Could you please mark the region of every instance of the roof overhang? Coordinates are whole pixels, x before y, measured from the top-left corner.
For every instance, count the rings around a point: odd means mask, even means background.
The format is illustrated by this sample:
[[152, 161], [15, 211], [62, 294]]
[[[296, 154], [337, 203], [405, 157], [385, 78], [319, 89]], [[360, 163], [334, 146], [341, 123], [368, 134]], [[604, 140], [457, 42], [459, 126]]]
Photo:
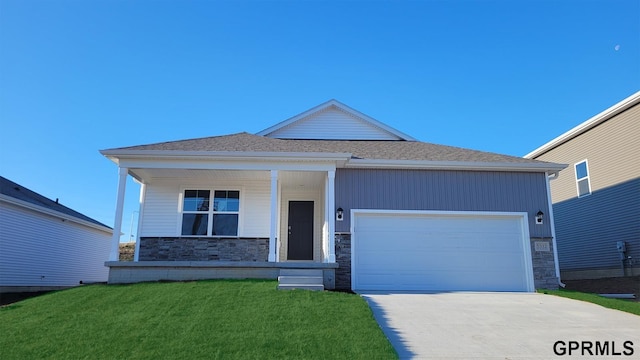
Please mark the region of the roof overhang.
[[216, 160], [259, 160], [288, 161], [306, 160], [323, 161], [345, 161], [352, 157], [351, 153], [300, 152], [246, 152], [224, 151], [184, 151], [162, 150], [103, 150], [99, 152], [117, 164], [124, 159], [174, 159], [178, 160], [183, 159]]
[[606, 121], [640, 103], [640, 90], [632, 95], [575, 127], [538, 148], [527, 154], [523, 157], [526, 158], [533, 159], [578, 136]]
[[41, 213], [47, 215], [59, 218], [64, 221], [68, 221], [72, 222], [91, 228], [102, 231], [109, 234], [113, 234], [113, 229], [103, 226], [66, 214], [37, 205], [2, 194], [0, 194], [0, 202], [4, 202]]
[[427, 161], [405, 160], [380, 160], [358, 159], [352, 159], [347, 163], [345, 167], [350, 168], [372, 168], [395, 169], [453, 170], [476, 171], [499, 171], [522, 172], [545, 172], [550, 174], [557, 173], [569, 165], [563, 164], [549, 163], [545, 162], [529, 163], [497, 162], [475, 162], [453, 161]]
[[102, 154], [114, 162], [120, 167], [129, 169], [129, 174], [141, 183], [147, 180], [137, 169], [178, 169], [201, 170], [234, 170], [265, 171], [273, 170], [294, 171], [325, 171], [334, 170], [339, 167], [344, 167], [345, 163], [353, 156], [349, 153], [285, 152], [232, 152], [188, 151], [124, 150], [102, 150]]
[[269, 170], [312, 171], [325, 171], [340, 168], [416, 169], [445, 170], [534, 172], [546, 172], [553, 175], [568, 166], [561, 164], [542, 162], [483, 162], [449, 161], [397, 160], [371, 159], [354, 159], [350, 153], [326, 153], [302, 152], [298, 153], [276, 152], [231, 152], [144, 150], [103, 150], [102, 154], [113, 161], [121, 167], [130, 169], [130, 174], [139, 181], [144, 182], [144, 178], [133, 169], [179, 169], [202, 170], [252, 170], [265, 171]]

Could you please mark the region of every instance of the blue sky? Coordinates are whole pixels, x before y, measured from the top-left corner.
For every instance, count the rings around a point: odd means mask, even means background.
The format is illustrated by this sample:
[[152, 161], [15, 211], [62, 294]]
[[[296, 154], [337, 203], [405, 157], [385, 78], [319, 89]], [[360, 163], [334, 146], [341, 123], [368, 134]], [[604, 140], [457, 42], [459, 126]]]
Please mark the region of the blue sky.
[[[101, 149], [248, 131], [254, 133], [333, 98], [423, 141], [522, 156], [640, 89], [640, 1], [359, 1], [337, 2], [303, 1], [62, 1], [1, 0], [0, 11], [0, 174], [112, 227], [117, 183], [117, 166], [99, 154]], [[137, 208], [138, 186], [129, 182], [122, 230], [128, 233], [130, 220]]]

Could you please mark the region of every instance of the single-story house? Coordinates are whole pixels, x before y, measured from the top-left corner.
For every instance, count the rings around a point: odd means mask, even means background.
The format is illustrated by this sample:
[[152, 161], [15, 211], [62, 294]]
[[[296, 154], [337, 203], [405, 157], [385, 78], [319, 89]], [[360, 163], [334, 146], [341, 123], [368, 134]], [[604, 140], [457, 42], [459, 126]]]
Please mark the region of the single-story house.
[[524, 157], [537, 160], [566, 163], [571, 165], [560, 172], [560, 178], [552, 183], [551, 190], [554, 214], [556, 222], [559, 262], [562, 278], [569, 280], [640, 275], [640, 91], [628, 97], [529, 153]]
[[559, 282], [549, 195], [549, 178], [556, 175], [564, 165], [422, 142], [333, 99], [255, 134], [241, 133], [104, 150], [100, 152], [119, 166], [119, 178], [115, 230], [120, 230], [127, 175], [141, 183], [137, 249], [134, 262], [117, 262], [119, 236], [113, 237], [109, 282], [116, 283], [156, 280], [179, 280], [221, 277], [277, 277], [294, 269], [321, 270], [324, 288], [360, 290], [457, 290], [532, 291], [536, 288], [556, 288]]
[[106, 282], [108, 278], [108, 269], [104, 267], [104, 263], [109, 257], [113, 232], [111, 228], [63, 205], [57, 199], [53, 201], [5, 178], [0, 176], [0, 293], [39, 291], [51, 290], [75, 286], [83, 283]]

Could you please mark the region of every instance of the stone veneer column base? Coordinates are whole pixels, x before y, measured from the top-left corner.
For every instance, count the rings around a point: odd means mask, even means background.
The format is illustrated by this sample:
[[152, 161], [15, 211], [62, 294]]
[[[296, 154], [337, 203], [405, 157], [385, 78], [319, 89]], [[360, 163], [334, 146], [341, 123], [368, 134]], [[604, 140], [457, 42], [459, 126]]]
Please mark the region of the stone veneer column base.
[[554, 290], [559, 288], [559, 280], [556, 273], [553, 244], [552, 238], [531, 238], [530, 240], [534, 280], [534, 285], [536, 289], [550, 289]]
[[351, 234], [347, 233], [335, 233], [335, 249], [336, 261], [339, 266], [336, 270], [335, 285], [337, 290], [351, 290]]

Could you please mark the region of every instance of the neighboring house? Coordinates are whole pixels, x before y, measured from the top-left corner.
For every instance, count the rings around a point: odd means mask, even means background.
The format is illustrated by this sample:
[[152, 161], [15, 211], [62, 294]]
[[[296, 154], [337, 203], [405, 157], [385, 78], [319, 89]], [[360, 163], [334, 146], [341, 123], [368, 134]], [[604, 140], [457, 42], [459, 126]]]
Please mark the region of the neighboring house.
[[256, 134], [242, 133], [105, 150], [100, 152], [117, 164], [120, 170], [115, 230], [121, 228], [126, 179], [129, 175], [141, 183], [139, 237], [134, 262], [117, 262], [118, 235], [112, 241], [110, 283], [121, 283], [148, 280], [178, 280], [220, 277], [277, 277], [281, 269], [322, 269], [325, 288], [364, 290], [468, 290], [527, 291], [558, 286], [548, 193], [548, 177], [566, 166], [557, 164], [421, 142], [333, 99]]
[[53, 201], [7, 179], [0, 176], [0, 293], [49, 290], [75, 286], [83, 283], [102, 282], [108, 281], [108, 269], [103, 265], [109, 254], [113, 232], [110, 227], [62, 205], [57, 200]]
[[524, 156], [529, 159], [566, 163], [570, 166], [561, 171], [559, 179], [552, 182], [551, 186], [561, 272], [563, 279], [576, 279], [640, 275], [640, 91], [613, 106]]

